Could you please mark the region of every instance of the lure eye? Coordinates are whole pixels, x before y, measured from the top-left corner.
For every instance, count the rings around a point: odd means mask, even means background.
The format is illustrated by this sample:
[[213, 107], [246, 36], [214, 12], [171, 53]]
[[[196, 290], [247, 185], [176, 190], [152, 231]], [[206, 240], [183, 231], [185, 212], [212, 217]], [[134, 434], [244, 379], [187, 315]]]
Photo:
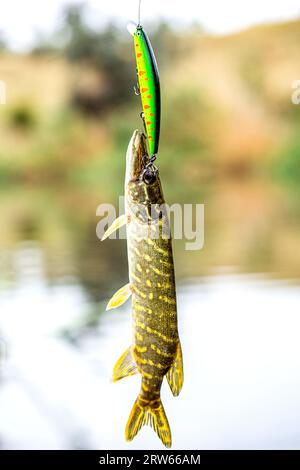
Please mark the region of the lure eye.
[[146, 169], [143, 175], [143, 181], [147, 184], [153, 184], [156, 180], [156, 173], [152, 170], [150, 169]]

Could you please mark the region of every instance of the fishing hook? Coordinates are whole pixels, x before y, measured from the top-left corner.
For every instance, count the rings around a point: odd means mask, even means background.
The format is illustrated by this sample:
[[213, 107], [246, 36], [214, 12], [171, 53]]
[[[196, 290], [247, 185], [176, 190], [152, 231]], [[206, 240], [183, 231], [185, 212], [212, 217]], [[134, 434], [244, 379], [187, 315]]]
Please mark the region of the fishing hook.
[[141, 92], [140, 94], [140, 89], [138, 81], [135, 86], [134, 84], [133, 90], [134, 88], [135, 95], [140, 96]]
[[150, 159], [148, 155], [144, 155], [143, 158], [143, 170], [141, 174], [141, 180], [143, 180], [146, 184], [150, 184], [154, 182], [155, 181], [158, 170], [154, 163], [158, 155], [154, 154]]
[[144, 155], [143, 158], [143, 160], [144, 168], [148, 168], [154, 163], [157, 158], [157, 156], [155, 153], [150, 159], [148, 155]]
[[144, 132], [145, 130], [144, 134], [147, 135], [147, 129], [145, 119], [145, 115], [143, 111], [140, 113], [140, 117], [142, 120], [144, 128]]

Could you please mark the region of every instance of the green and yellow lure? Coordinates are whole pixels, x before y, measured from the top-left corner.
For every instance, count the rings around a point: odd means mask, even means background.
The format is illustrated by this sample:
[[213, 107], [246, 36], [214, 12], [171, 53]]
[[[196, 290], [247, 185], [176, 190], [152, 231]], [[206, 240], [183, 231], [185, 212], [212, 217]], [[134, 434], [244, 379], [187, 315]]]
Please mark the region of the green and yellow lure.
[[137, 70], [139, 93], [141, 97], [143, 113], [142, 116], [144, 120], [145, 128], [148, 140], [149, 150], [150, 157], [156, 157], [158, 152], [160, 132], [161, 106], [161, 102], [160, 83], [158, 69], [156, 59], [151, 44], [147, 35], [142, 26], [131, 23], [127, 26], [129, 31], [133, 36]]

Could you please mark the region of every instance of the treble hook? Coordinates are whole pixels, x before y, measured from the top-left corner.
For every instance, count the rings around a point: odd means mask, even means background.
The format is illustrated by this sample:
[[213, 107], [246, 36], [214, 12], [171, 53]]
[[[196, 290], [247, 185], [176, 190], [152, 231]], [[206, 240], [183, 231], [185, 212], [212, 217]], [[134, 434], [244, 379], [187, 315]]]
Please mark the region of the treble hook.
[[136, 96], [140, 96], [141, 92], [140, 94], [140, 89], [139, 84], [137, 81], [136, 86], [135, 84], [133, 88]]
[[140, 113], [140, 117], [142, 120], [144, 128], [144, 136], [145, 134], [147, 138], [147, 129], [145, 119], [145, 115], [143, 111]]
[[151, 169], [156, 172], [157, 170], [157, 169], [154, 164], [157, 158], [157, 156], [155, 153], [150, 159], [148, 155], [144, 155], [142, 158], [143, 162], [144, 171], [148, 169]]
[[143, 170], [140, 177], [142, 181], [143, 181], [147, 184], [152, 184], [156, 179], [158, 172], [158, 170], [154, 163], [158, 155], [154, 154], [150, 159], [148, 155], [143, 155]]

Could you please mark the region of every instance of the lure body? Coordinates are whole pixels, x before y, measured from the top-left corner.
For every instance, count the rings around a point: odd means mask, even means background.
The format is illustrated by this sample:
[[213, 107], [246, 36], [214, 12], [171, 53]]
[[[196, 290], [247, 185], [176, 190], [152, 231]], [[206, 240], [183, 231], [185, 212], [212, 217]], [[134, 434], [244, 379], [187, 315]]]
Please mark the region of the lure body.
[[154, 53], [148, 37], [141, 25], [137, 25], [133, 34], [134, 40], [134, 46], [136, 61], [139, 88], [141, 97], [144, 119], [148, 140], [149, 152], [151, 157], [158, 154], [160, 131], [161, 107], [161, 102], [160, 83], [158, 69]]
[[[176, 292], [171, 238], [164, 236], [163, 226], [168, 232], [169, 224], [167, 213], [161, 215], [164, 199], [158, 173], [149, 185], [141, 178], [144, 157], [147, 152], [145, 136], [136, 130], [128, 147], [127, 156], [125, 188], [126, 214], [129, 274], [129, 283], [117, 292], [108, 304], [108, 309], [117, 307], [123, 303], [132, 295], [133, 338], [132, 343], [116, 364], [113, 373], [114, 381], [137, 373], [141, 374], [141, 389], [133, 407], [127, 423], [125, 434], [127, 440], [132, 440], [143, 425], [148, 424], [154, 429], [166, 447], [171, 447], [171, 430], [161, 401], [160, 392], [165, 375], [174, 397], [179, 394], [183, 383], [183, 371], [182, 356], [177, 324]], [[111, 233], [109, 228], [107, 233]]]

